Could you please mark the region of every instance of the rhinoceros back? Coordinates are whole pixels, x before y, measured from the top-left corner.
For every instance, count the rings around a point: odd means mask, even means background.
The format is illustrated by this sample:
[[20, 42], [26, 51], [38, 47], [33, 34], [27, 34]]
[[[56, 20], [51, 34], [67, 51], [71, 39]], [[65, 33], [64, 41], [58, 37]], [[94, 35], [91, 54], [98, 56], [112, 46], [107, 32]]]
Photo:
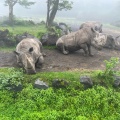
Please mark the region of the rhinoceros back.
[[72, 32], [74, 33], [71, 33], [67, 35], [62, 36], [61, 38], [64, 42], [64, 45], [67, 46], [76, 46], [75, 39], [75, 33], [77, 32]]
[[35, 53], [37, 53], [39, 51], [40, 53], [40, 47], [38, 43], [35, 39], [31, 38], [27, 38], [25, 39], [24, 39], [17, 45], [16, 50], [18, 52], [26, 52], [30, 49], [29, 48], [33, 47]]

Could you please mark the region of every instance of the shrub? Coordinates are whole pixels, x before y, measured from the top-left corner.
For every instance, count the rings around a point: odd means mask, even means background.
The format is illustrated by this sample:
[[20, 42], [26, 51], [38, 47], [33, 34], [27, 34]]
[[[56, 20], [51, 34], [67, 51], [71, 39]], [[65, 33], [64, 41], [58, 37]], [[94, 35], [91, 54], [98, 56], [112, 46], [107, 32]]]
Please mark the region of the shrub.
[[18, 70], [14, 68], [8, 68], [8, 72], [7, 73], [3, 72], [0, 73], [0, 89], [4, 89], [11, 90], [12, 88], [12, 86], [16, 86], [20, 85], [22, 80], [24, 79], [23, 74], [23, 73], [22, 69]]
[[115, 68], [116, 66], [119, 62], [119, 58], [111, 57], [111, 59], [107, 61], [107, 60], [104, 61], [106, 66], [105, 70], [99, 73], [98, 76], [98, 77], [103, 79], [106, 80], [113, 80], [114, 76], [116, 73]]

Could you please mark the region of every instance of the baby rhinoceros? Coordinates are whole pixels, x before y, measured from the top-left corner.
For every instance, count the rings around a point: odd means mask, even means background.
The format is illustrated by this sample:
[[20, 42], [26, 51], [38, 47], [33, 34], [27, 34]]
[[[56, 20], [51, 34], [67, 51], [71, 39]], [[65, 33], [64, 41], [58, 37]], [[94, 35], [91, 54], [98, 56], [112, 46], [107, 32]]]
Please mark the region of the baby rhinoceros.
[[[83, 28], [75, 32], [71, 33], [70, 33], [67, 35], [65, 35], [59, 38], [56, 43], [57, 48], [61, 51], [62, 51], [63, 54], [69, 54], [69, 52], [78, 51], [76, 50], [83, 49], [86, 55], [87, 52], [88, 52], [90, 56], [92, 56], [91, 51], [91, 46], [95, 47], [96, 49], [101, 50], [103, 45], [104, 43], [105, 45], [105, 43], [104, 39], [101, 39], [99, 35], [100, 33], [93, 28], [88, 27], [84, 27], [86, 28]], [[87, 51], [86, 47], [87, 45], [88, 50], [89, 51]]]
[[42, 52], [42, 45], [40, 41], [36, 38], [28, 38], [24, 39], [19, 43], [18, 44], [16, 47], [16, 51], [14, 51], [16, 55], [17, 59], [17, 62], [19, 65], [20, 66], [24, 69], [27, 74], [35, 74], [36, 72], [35, 66], [36, 67], [41, 67], [42, 63], [43, 65], [44, 60]]

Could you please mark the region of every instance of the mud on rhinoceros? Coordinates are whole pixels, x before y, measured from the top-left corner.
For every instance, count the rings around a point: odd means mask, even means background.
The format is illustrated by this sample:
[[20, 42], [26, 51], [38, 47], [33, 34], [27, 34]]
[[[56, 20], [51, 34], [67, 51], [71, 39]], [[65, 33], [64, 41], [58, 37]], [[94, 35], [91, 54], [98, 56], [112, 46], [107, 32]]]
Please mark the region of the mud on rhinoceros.
[[40, 41], [36, 38], [28, 38], [24, 39], [19, 43], [18, 44], [16, 47], [16, 51], [13, 52], [15, 53], [17, 58], [17, 62], [19, 65], [20, 66], [24, 69], [26, 73], [31, 74], [32, 74], [36, 73], [36, 69], [34, 68], [38, 67], [40, 68], [44, 61], [43, 55], [42, 52], [42, 45]]

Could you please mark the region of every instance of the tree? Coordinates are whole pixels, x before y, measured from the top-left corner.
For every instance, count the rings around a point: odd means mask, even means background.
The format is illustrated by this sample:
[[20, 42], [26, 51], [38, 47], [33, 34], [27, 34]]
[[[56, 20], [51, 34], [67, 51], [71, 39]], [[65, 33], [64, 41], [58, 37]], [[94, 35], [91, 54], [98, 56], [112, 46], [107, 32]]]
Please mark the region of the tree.
[[9, 8], [9, 22], [12, 26], [13, 24], [13, 19], [14, 17], [13, 12], [13, 8], [18, 2], [18, 4], [27, 8], [29, 6], [35, 4], [35, 2], [28, 2], [28, 0], [5, 0], [5, 6], [8, 6]]
[[72, 9], [72, 6], [73, 2], [69, 2], [68, 0], [47, 0], [47, 15], [46, 26], [49, 27], [51, 26], [54, 20], [56, 14], [59, 9], [60, 11], [64, 9], [64, 10], [68, 10]]

